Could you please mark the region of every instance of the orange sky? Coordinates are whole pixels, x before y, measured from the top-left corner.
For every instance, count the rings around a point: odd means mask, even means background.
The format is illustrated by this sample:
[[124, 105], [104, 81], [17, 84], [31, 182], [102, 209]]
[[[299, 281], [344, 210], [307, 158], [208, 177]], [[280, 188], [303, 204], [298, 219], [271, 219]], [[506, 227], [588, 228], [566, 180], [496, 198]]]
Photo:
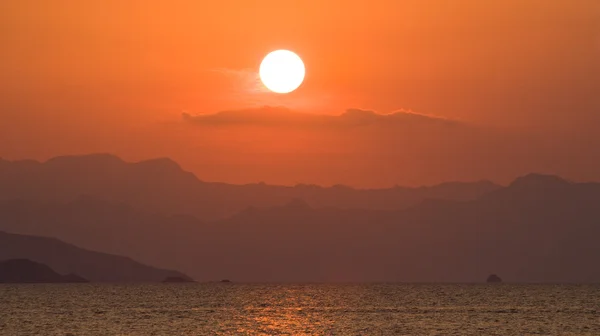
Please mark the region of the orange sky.
[[[238, 182], [266, 181], [276, 183], [345, 183], [364, 186], [398, 183], [420, 184], [455, 178], [482, 177], [505, 179], [526, 170], [547, 170], [585, 179], [596, 178], [586, 143], [600, 143], [596, 133], [600, 120], [600, 1], [580, 0], [333, 1], [230, 0], [214, 1], [128, 1], [22, 0], [1, 2], [0, 11], [0, 157], [45, 159], [54, 155], [108, 151], [134, 160], [157, 156], [170, 156], [205, 179]], [[230, 110], [243, 110], [264, 105], [282, 105], [296, 111], [339, 115], [349, 108], [362, 108], [386, 113], [403, 108], [483, 126], [517, 130], [551, 143], [560, 137], [556, 158], [581, 157], [571, 168], [544, 159], [502, 172], [487, 168], [472, 174], [420, 173], [425, 159], [400, 159], [370, 136], [356, 143], [377, 143], [367, 150], [378, 156], [369, 168], [358, 168], [337, 179], [335, 171], [321, 172], [319, 166], [308, 168], [295, 161], [292, 147], [283, 147], [268, 156], [259, 144], [244, 145], [243, 138], [280, 137], [282, 144], [293, 142], [283, 131], [255, 130], [247, 134], [230, 128], [210, 131], [189, 126], [180, 116], [184, 111], [192, 115]], [[296, 92], [283, 96], [263, 92], [255, 74], [262, 57], [272, 49], [292, 49], [304, 59], [307, 70], [306, 81]], [[303, 147], [309, 161], [323, 160], [317, 139], [336, 137], [326, 130]], [[386, 179], [367, 178], [386, 162], [392, 162]], [[359, 154], [352, 159], [340, 159], [335, 167], [357, 167]], [[347, 150], [331, 143], [329, 151], [339, 156]], [[443, 141], [438, 134], [415, 135]], [[214, 131], [229, 137], [209, 135]]]

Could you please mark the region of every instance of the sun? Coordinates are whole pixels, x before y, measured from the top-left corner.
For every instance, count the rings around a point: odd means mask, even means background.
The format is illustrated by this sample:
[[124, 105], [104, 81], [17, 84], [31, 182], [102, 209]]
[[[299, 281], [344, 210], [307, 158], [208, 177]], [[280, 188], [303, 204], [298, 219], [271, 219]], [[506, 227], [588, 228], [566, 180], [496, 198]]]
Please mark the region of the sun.
[[268, 54], [261, 63], [259, 71], [260, 78], [266, 88], [277, 93], [288, 93], [297, 89], [303, 82], [305, 75], [305, 67], [303, 62], [299, 56], [293, 52], [288, 50], [277, 50]]

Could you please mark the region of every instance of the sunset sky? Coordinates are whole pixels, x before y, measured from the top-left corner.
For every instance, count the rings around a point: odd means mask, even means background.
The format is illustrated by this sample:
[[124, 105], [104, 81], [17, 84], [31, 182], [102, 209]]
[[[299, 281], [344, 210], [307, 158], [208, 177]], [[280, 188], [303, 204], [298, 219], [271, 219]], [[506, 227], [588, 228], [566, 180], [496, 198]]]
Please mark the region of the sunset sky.
[[[44, 160], [57, 155], [108, 152], [132, 161], [162, 156], [170, 157], [203, 180], [242, 183], [263, 181], [284, 184], [306, 183], [331, 184], [340, 183], [363, 187], [430, 184], [451, 180], [491, 179], [503, 183], [531, 171], [559, 174], [578, 180], [600, 179], [600, 0], [493, 0], [315, 1], [311, 0], [131, 1], [20, 0], [0, 2], [0, 158]], [[263, 56], [276, 49], [294, 50], [306, 64], [306, 79], [299, 89], [285, 96], [267, 91], [256, 76]], [[313, 122], [314, 115], [330, 115], [333, 121], [322, 124]], [[346, 126], [345, 119], [361, 118], [358, 125]], [[212, 121], [207, 123], [206, 114], [214, 114]]]

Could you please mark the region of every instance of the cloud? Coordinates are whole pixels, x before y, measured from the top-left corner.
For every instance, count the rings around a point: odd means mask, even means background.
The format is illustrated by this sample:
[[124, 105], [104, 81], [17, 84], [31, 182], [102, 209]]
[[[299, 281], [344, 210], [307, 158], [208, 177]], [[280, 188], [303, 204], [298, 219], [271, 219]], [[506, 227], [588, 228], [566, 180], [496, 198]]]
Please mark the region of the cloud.
[[353, 108], [347, 110], [343, 113], [338, 115], [315, 114], [299, 112], [283, 107], [264, 106], [259, 108], [223, 111], [214, 114], [192, 115], [188, 113], [182, 113], [184, 121], [198, 125], [211, 126], [245, 125], [252, 126], [303, 128], [302, 127], [346, 128], [372, 126], [383, 126], [416, 125], [445, 125], [450, 126], [462, 124], [460, 121], [403, 110], [399, 110], [391, 113], [384, 114], [369, 110]]

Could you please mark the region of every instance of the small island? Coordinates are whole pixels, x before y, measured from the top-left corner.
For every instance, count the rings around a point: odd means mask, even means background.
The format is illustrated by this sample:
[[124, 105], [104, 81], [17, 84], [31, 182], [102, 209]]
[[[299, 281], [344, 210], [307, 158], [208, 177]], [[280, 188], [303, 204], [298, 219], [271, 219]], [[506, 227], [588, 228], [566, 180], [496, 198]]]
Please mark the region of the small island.
[[486, 282], [489, 283], [501, 283], [502, 281], [502, 279], [498, 276], [496, 274], [492, 274], [490, 275], [489, 275]]
[[28, 259], [12, 259], [0, 262], [0, 283], [85, 283], [90, 281], [75, 274], [62, 275], [56, 272], [46, 265], [41, 263], [35, 262]]

